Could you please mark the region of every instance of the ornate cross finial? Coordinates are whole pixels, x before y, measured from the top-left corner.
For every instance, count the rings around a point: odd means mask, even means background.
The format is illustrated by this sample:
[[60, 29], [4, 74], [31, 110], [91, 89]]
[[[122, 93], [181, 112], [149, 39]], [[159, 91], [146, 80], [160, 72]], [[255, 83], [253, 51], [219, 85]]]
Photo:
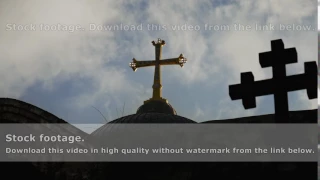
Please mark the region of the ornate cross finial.
[[268, 67], [272, 67], [273, 74], [273, 78], [259, 81], [255, 81], [252, 72], [241, 73], [241, 84], [229, 85], [229, 93], [232, 100], [242, 99], [243, 105], [245, 109], [254, 108], [256, 107], [255, 97], [265, 95], [274, 94], [275, 114], [275, 119], [277, 123], [284, 123], [289, 122], [289, 117], [288, 96], [286, 92], [306, 89], [309, 99], [317, 98], [317, 65], [315, 61], [311, 62], [305, 62], [305, 73], [296, 75], [288, 76], [286, 74], [286, 64], [295, 63], [297, 62], [297, 53], [295, 48], [284, 49], [284, 45], [282, 39], [271, 41], [271, 51], [262, 53], [259, 54], [259, 60], [262, 68]]
[[158, 45], [162, 46], [165, 45], [165, 41], [160, 39], [159, 37], [157, 42], [153, 41], [152, 40], [152, 44], [155, 46]]
[[[181, 53], [180, 56], [176, 58], [168, 59], [161, 60], [162, 50], [162, 46], [166, 45], [165, 44], [165, 41], [159, 38], [157, 41], [158, 42], [152, 41], [152, 43], [155, 47], [155, 60], [141, 61], [137, 61], [134, 57], [133, 60], [129, 65], [134, 71], [141, 67], [155, 66], [154, 82], [152, 88], [153, 86], [153, 95], [151, 99], [149, 100], [156, 100], [167, 101], [166, 99], [162, 98], [162, 92], [161, 77], [161, 73], [160, 69], [161, 65], [179, 65], [182, 67], [187, 61], [187, 60]], [[145, 103], [147, 102], [146, 100]]]

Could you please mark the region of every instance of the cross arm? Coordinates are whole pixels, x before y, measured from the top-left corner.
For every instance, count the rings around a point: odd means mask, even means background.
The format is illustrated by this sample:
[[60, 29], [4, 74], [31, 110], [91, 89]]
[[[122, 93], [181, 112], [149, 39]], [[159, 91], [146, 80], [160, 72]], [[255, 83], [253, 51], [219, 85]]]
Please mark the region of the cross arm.
[[183, 56], [181, 53], [180, 56], [176, 58], [166, 59], [160, 61], [160, 65], [180, 65], [182, 68], [183, 66], [187, 61], [188, 60], [184, 57]]
[[237, 84], [231, 85], [229, 87], [229, 94], [232, 100], [237, 100], [241, 99], [244, 107], [246, 109], [255, 108], [256, 106], [255, 96], [260, 96], [272, 94], [274, 91], [273, 80], [271, 79], [258, 81], [254, 81], [254, 77], [252, 73], [253, 72], [244, 72], [246, 73], [241, 73], [241, 84]]
[[[276, 40], [271, 41], [271, 51], [260, 53], [259, 54], [259, 61], [262, 68], [276, 66], [278, 65], [281, 66], [284, 64], [288, 64], [295, 63], [298, 61], [297, 56], [298, 58], [296, 48], [288, 48], [286, 49], [285, 50], [283, 41], [280, 39]], [[287, 58], [282, 58], [285, 57]]]
[[129, 64], [131, 68], [135, 71], [139, 68], [142, 67], [155, 66], [155, 61], [151, 60], [143, 61], [138, 61], [134, 58], [133, 57], [133, 61]]
[[312, 99], [317, 98], [317, 89], [318, 91], [317, 84], [317, 75], [318, 68], [316, 62], [305, 62], [305, 72], [304, 74], [300, 74], [289, 76], [287, 77], [287, 81], [285, 82], [289, 85], [285, 86], [287, 89], [287, 91], [294, 91], [299, 90], [306, 89], [309, 99]]

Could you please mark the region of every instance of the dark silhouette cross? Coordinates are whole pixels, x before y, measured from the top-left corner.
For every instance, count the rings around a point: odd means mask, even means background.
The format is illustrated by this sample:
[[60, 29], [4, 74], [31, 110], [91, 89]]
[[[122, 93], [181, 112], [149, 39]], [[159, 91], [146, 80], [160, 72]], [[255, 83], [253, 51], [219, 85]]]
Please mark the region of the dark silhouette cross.
[[258, 81], [254, 81], [254, 77], [252, 72], [241, 73], [241, 84], [229, 85], [229, 94], [232, 100], [242, 99], [242, 102], [245, 109], [254, 108], [256, 107], [255, 97], [274, 94], [275, 114], [275, 121], [278, 123], [284, 123], [289, 122], [288, 92], [293, 91], [307, 89], [307, 94], [309, 99], [317, 98], [317, 65], [315, 61], [311, 62], [305, 62], [304, 66], [305, 72], [301, 74], [289, 76], [286, 75], [286, 64], [297, 63], [297, 52], [295, 48], [284, 49], [284, 45], [282, 39], [271, 41], [271, 51], [267, 52], [259, 53], [259, 61], [262, 68], [272, 67], [273, 77], [270, 79]]

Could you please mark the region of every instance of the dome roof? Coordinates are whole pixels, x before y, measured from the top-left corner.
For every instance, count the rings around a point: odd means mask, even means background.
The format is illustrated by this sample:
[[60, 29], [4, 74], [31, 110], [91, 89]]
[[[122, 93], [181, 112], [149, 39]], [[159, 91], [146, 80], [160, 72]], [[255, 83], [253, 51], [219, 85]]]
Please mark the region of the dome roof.
[[142, 105], [138, 108], [137, 113], [137, 114], [144, 113], [155, 113], [153, 112], [162, 113], [171, 114], [176, 115], [177, 114], [175, 110], [167, 101], [151, 100], [149, 101], [147, 101]]
[[109, 125], [112, 124], [131, 123], [139, 124], [140, 123], [188, 123], [196, 123], [196, 122], [187, 118], [180, 116], [171, 114], [159, 113], [140, 113], [138, 114], [134, 114], [122, 117], [112, 121], [107, 124], [102, 126], [92, 133], [93, 136], [100, 136], [98, 135], [103, 134], [108, 131], [109, 131], [109, 128], [116, 128], [116, 124], [115, 126]]
[[195, 121], [189, 119], [181, 116], [170, 114], [163, 113], [159, 113], [155, 112], [156, 113], [144, 113], [134, 114], [122, 117], [117, 119], [110, 122], [108, 123], [195, 123]]

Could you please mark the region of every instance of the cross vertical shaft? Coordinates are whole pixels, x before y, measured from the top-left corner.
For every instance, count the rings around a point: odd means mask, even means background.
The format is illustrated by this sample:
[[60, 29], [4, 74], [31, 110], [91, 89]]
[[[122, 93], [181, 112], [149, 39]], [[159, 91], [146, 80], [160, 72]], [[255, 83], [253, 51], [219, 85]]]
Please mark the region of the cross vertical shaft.
[[164, 42], [159, 42], [157, 43], [153, 43], [153, 44], [155, 47], [155, 67], [154, 80], [152, 88], [153, 88], [153, 94], [152, 99], [159, 100], [160, 100], [162, 96], [162, 92], [161, 75], [161, 68], [160, 63], [162, 52], [162, 47], [164, 44]]
[[274, 118], [281, 122], [284, 122], [288, 120], [289, 116], [289, 112], [288, 95], [287, 91], [284, 91], [288, 85], [286, 82], [286, 68], [285, 64], [281, 66], [277, 65], [279, 66], [274, 65], [272, 70], [273, 72], [273, 76], [275, 87], [274, 97], [275, 115], [276, 117]]

